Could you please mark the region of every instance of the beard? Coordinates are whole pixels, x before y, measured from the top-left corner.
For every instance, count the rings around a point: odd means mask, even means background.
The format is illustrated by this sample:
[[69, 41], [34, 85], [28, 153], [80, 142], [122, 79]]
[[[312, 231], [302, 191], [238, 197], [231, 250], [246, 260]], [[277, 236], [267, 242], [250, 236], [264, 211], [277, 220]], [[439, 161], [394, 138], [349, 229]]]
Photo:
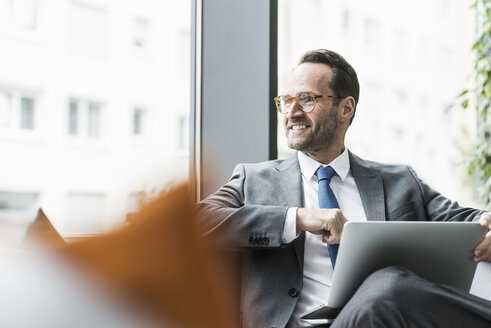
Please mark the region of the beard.
[[310, 127], [309, 133], [300, 137], [289, 137], [289, 131], [286, 130], [287, 143], [289, 148], [300, 151], [307, 152], [317, 152], [321, 150], [329, 148], [334, 141], [334, 139], [338, 123], [337, 111], [331, 108], [326, 118], [317, 121], [315, 126], [307, 120], [292, 121], [295, 123], [301, 123], [306, 122]]

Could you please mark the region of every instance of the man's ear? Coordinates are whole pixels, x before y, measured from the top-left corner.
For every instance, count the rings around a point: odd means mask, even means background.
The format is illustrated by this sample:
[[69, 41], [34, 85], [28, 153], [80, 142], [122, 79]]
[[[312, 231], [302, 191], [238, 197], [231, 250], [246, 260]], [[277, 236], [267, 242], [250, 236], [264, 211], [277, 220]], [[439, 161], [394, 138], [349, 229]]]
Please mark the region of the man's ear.
[[355, 99], [351, 96], [349, 96], [345, 98], [340, 102], [340, 116], [339, 118], [340, 122], [349, 122], [353, 116], [355, 112]]

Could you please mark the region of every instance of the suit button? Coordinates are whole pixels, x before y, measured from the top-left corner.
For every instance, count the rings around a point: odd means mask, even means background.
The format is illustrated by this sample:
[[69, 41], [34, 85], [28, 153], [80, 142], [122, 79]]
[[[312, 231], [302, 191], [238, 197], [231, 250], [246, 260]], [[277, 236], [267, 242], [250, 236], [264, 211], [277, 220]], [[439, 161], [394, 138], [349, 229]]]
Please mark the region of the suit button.
[[295, 298], [297, 297], [299, 293], [297, 289], [293, 288], [291, 288], [290, 290], [289, 288], [288, 294], [290, 297]]

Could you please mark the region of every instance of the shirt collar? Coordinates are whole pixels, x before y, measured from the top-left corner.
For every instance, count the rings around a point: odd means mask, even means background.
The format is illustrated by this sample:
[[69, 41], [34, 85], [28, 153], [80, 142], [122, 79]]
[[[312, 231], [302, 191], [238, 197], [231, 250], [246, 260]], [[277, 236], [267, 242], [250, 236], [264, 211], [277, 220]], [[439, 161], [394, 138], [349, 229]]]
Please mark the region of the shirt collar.
[[324, 164], [320, 163], [309, 157], [302, 152], [298, 150], [297, 154], [302, 175], [309, 181], [314, 178], [315, 173], [317, 169], [321, 166], [325, 166], [329, 165], [333, 168], [338, 176], [339, 176], [343, 182], [346, 178], [350, 169], [350, 164], [349, 160], [348, 151], [346, 147], [345, 150], [329, 164]]

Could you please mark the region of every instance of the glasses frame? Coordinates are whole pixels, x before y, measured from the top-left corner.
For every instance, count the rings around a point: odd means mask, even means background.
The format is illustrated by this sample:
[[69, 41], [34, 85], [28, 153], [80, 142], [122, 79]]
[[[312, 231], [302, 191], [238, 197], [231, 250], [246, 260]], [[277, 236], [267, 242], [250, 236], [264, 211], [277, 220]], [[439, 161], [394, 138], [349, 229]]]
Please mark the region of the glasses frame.
[[[314, 111], [316, 107], [317, 103], [317, 98], [332, 98], [334, 99], [339, 98], [343, 98], [341, 97], [330, 95], [318, 95], [311, 93], [303, 93], [300, 95], [296, 96], [288, 97], [288, 101], [294, 99], [296, 102], [298, 107], [302, 112], [309, 113]], [[306, 94], [314, 98], [314, 104], [311, 110], [307, 111], [300, 105], [299, 101], [299, 97], [304, 95]], [[289, 113], [291, 111], [282, 112], [279, 105], [280, 97], [286, 97], [285, 95], [281, 95], [276, 97], [275, 96], [274, 100], [276, 107], [279, 113], [285, 115]], [[291, 106], [293, 107], [293, 101]]]

